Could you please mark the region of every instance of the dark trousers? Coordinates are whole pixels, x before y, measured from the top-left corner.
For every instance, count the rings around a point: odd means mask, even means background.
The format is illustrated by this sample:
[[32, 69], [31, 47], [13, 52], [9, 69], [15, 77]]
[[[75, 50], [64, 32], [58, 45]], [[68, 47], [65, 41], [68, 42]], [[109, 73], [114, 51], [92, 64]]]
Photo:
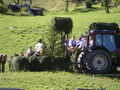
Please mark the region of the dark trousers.
[[0, 62], [0, 72], [4, 72], [5, 68], [5, 62]]

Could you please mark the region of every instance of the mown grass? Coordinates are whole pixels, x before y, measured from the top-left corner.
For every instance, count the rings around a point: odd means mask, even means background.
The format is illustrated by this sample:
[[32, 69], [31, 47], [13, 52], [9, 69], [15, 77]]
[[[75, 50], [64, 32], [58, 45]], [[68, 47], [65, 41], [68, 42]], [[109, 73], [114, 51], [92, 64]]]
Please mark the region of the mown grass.
[[65, 72], [21, 72], [17, 73], [10, 73], [0, 74], [0, 87], [15, 88], [24, 88], [26, 90], [73, 90], [77, 88], [81, 88], [92, 89], [106, 88], [106, 90], [118, 90], [120, 89], [119, 85], [120, 87], [120, 77], [116, 78], [112, 75], [100, 75], [84, 74], [80, 74]]
[[[46, 33], [49, 29], [49, 27], [50, 21], [52, 17], [57, 16], [71, 17], [73, 20], [73, 25], [74, 25], [72, 34], [70, 35], [75, 35], [77, 39], [81, 34], [84, 34], [84, 31], [88, 30], [88, 26], [93, 22], [116, 22], [120, 27], [120, 5], [118, 8], [110, 9], [111, 13], [107, 14], [102, 10], [95, 11], [91, 12], [75, 12], [75, 11], [67, 13], [63, 12], [48, 12], [43, 16], [35, 16], [37, 17], [29, 16], [14, 16], [4, 15], [0, 15], [0, 53], [5, 53], [10, 57], [15, 53], [20, 53], [23, 48], [25, 49], [29, 46], [33, 46], [36, 44], [37, 40], [43, 36], [44, 36], [45, 40], [47, 35]], [[6, 70], [4, 74], [0, 74], [0, 88], [2, 87], [21, 88], [25, 88], [25, 90], [53, 90], [72, 90], [79, 87], [82, 88], [105, 88], [108, 90], [120, 90], [120, 75], [102, 75], [80, 74], [65, 72], [28, 72], [10, 73], [8, 70], [8, 64], [6, 64]]]

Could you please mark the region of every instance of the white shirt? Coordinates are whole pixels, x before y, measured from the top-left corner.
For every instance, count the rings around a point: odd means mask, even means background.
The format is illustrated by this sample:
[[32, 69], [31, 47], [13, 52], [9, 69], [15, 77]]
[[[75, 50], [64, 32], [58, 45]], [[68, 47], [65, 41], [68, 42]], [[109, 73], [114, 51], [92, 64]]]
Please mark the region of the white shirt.
[[37, 43], [35, 46], [35, 50], [38, 52], [43, 48], [43, 44], [41, 43]]
[[82, 48], [82, 41], [79, 41], [77, 44], [78, 48]]
[[31, 54], [32, 52], [32, 50], [28, 49], [27, 52], [27, 54]]

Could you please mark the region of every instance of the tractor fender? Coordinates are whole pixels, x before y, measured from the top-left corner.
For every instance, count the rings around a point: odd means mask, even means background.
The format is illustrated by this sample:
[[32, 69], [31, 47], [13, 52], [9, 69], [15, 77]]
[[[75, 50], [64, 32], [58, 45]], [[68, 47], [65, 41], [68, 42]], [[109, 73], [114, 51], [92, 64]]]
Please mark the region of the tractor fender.
[[94, 46], [88, 49], [90, 50], [88, 50], [89, 52], [97, 50], [101, 49], [99, 50], [104, 50], [108, 53], [110, 54], [110, 52], [103, 46]]

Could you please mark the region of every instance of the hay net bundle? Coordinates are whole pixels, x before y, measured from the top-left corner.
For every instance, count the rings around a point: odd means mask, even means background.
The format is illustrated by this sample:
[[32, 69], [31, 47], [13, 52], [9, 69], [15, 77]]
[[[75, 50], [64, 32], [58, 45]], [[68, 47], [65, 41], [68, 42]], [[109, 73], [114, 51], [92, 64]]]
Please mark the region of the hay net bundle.
[[73, 24], [73, 22], [71, 18], [69, 17], [55, 17], [53, 18], [51, 24], [52, 22], [52, 26], [53, 30], [55, 30], [57, 32], [62, 32], [62, 31], [66, 33], [64, 34], [68, 34], [72, 32]]
[[117, 32], [120, 32], [120, 31], [119, 27], [117, 23], [113, 23], [99, 22], [96, 22], [92, 23], [89, 27], [89, 31], [92, 30], [109, 30]]
[[33, 56], [28, 57], [20, 56], [13, 56], [9, 61], [9, 70], [12, 72], [27, 71], [47, 71], [45, 70], [50, 71], [62, 71], [60, 70], [66, 71], [70, 71], [71, 69], [70, 64], [71, 66], [70, 61], [71, 60], [67, 60], [63, 57], [57, 57], [45, 56], [41, 57]]

